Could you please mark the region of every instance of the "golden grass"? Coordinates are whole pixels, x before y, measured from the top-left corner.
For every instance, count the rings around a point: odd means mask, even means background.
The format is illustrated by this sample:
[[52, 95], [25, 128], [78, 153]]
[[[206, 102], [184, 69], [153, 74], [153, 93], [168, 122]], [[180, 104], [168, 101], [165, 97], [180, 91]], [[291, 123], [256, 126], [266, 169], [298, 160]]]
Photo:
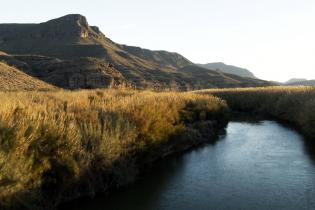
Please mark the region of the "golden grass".
[[83, 193], [104, 190], [108, 187], [121, 185], [133, 178], [136, 172], [138, 159], [162, 152], [160, 148], [167, 148], [173, 144], [182, 145], [197, 138], [200, 134], [193, 124], [197, 122], [205, 122], [224, 118], [227, 111], [225, 99], [232, 110], [239, 111], [258, 113], [272, 116], [299, 126], [303, 132], [313, 138], [315, 137], [315, 88], [307, 87], [268, 87], [262, 88], [213, 89], [184, 93], [169, 92], [156, 93], [149, 91], [115, 90], [71, 91], [39, 92], [0, 92], [0, 205], [18, 201], [22, 207], [32, 209], [44, 206], [48, 203], [55, 204], [65, 199], [78, 196], [75, 192]]
[[123, 90], [96, 90], [92, 91], [79, 91], [73, 92], [67, 91], [45, 92], [0, 92], [1, 103], [0, 108], [0, 203], [16, 199], [24, 205], [28, 205], [27, 200], [35, 203], [47, 198], [56, 202], [62, 200], [63, 193], [79, 183], [86, 182], [91, 189], [97, 186], [107, 187], [103, 177], [106, 173], [116, 185], [125, 182], [128, 176], [132, 177], [130, 169], [135, 162], [134, 158], [143, 152], [149, 152], [153, 149], [169, 143], [173, 138], [172, 137], [184, 132], [190, 123], [218, 119], [226, 113], [227, 106], [224, 101], [212, 96], [189, 93], [155, 93], [148, 91], [143, 92]]
[[220, 89], [212, 89], [199, 91], [195, 91], [195, 93], [212, 94], [226, 100], [230, 108], [237, 111], [259, 113], [277, 118], [277, 119], [286, 121], [297, 126], [307, 135], [312, 138], [315, 138], [315, 87], [303, 87], [299, 86], [297, 87], [275, 87], [253, 88]]

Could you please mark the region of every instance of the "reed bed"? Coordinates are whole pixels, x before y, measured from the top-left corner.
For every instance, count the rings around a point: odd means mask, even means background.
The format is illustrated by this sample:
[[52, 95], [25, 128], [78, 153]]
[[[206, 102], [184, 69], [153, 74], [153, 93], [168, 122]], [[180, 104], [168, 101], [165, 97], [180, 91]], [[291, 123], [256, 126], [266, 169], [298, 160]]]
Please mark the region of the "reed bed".
[[231, 109], [236, 111], [257, 113], [273, 117], [280, 120], [285, 121], [296, 126], [305, 134], [312, 139], [315, 139], [315, 87], [303, 87], [300, 86], [296, 87], [275, 87], [253, 88], [218, 89], [213, 89], [197, 91], [194, 92], [208, 95], [212, 94], [226, 101]]
[[96, 191], [105, 191], [113, 187], [118, 187], [132, 181], [137, 173], [139, 159], [146, 158], [152, 153], [156, 154], [169, 145], [183, 144], [188, 141], [192, 141], [200, 135], [197, 127], [190, 126], [197, 122], [206, 122], [223, 119], [227, 111], [227, 106], [224, 101], [213, 96], [190, 93], [156, 93], [148, 91], [108, 90], [74, 91], [66, 91], [44, 92], [0, 92], [0, 205], [2, 209], [13, 204], [24, 209], [47, 209], [52, 208], [58, 203], [87, 194], [93, 195]]

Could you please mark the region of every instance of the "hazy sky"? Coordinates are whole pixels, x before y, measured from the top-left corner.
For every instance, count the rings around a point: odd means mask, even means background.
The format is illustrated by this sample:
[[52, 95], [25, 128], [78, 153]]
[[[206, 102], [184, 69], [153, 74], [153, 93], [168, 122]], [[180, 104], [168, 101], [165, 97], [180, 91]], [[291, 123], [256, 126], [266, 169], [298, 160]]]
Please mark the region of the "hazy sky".
[[71, 13], [78, 13], [86, 16], [90, 24], [99, 26], [106, 36], [119, 43], [138, 46], [156, 50], [165, 50], [178, 52], [194, 62], [203, 63], [220, 61], [247, 68], [253, 72], [259, 77], [264, 79], [284, 81], [293, 77], [315, 79], [315, 0], [56, 0], [52, 1], [38, 0], [12, 0], [1, 2], [0, 23], [24, 22], [41, 22]]

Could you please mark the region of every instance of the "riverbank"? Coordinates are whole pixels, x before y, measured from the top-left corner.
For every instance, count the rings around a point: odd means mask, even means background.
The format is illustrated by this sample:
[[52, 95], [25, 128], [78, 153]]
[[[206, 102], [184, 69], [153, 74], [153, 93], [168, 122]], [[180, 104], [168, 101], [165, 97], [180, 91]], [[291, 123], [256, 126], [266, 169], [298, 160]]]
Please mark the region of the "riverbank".
[[214, 95], [226, 101], [231, 110], [235, 111], [261, 115], [273, 118], [292, 125], [300, 131], [307, 137], [313, 141], [315, 137], [315, 87], [267, 87], [265, 88], [246, 88], [224, 89], [214, 89], [195, 91], [195, 93], [203, 94]]
[[245, 116], [236, 120], [232, 118], [226, 129], [226, 133], [220, 136], [216, 142], [198, 147], [179, 155], [174, 155], [154, 163], [149, 169], [139, 175], [139, 179], [134, 183], [109, 194], [99, 194], [95, 197], [76, 200], [60, 206], [59, 210], [124, 210], [128, 209], [145, 210], [189, 210], [193, 209], [204, 210], [214, 209], [219, 210], [233, 209], [252, 210], [277, 210], [281, 209], [294, 210], [305, 210], [314, 209], [315, 185], [314, 187], [315, 173], [314, 151], [308, 151], [301, 135], [293, 129], [272, 120], [260, 120], [256, 117]]
[[133, 182], [142, 167], [166, 156], [183, 151], [214, 140], [216, 135], [224, 129], [229, 119], [230, 109], [235, 112], [266, 116], [290, 123], [297, 127], [310, 139], [314, 139], [315, 115], [315, 88], [289, 87], [272, 87], [270, 88], [259, 88], [204, 90], [186, 93], [156, 93], [148, 91], [108, 90], [37, 92], [20, 92], [0, 93], [2, 101], [0, 105], [0, 205], [1, 209], [13, 207], [19, 207], [25, 209], [52, 209], [61, 203], [84, 196], [93, 196], [99, 192], [108, 192]]
[[140, 167], [171, 154], [183, 151], [214, 139], [218, 131], [223, 130], [227, 122], [228, 107], [224, 101], [216, 97], [189, 93], [155, 93], [148, 91], [98, 90], [94, 91], [84, 91], [68, 92], [64, 91], [48, 92], [28, 92], [0, 93], [3, 102], [0, 106], [0, 208], [47, 209], [52, 209], [60, 203], [83, 196], [92, 196], [98, 192], [105, 192], [133, 182], [138, 172]]

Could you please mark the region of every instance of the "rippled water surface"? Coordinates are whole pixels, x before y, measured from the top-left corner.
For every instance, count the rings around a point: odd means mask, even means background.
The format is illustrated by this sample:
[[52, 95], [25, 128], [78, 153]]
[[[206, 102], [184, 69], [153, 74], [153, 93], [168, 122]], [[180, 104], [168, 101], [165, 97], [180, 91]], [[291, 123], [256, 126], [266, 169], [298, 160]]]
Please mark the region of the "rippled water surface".
[[222, 136], [215, 144], [206, 146], [177, 157], [172, 157], [158, 163], [138, 181], [130, 187], [123, 189], [108, 196], [99, 196], [94, 199], [81, 199], [64, 207], [65, 209], [88, 210], [211, 210], [282, 210], [315, 210], [315, 164], [314, 157], [310, 149], [310, 145], [306, 146], [301, 136], [292, 130], [272, 121], [263, 121], [258, 123], [234, 122], [229, 123], [226, 135]]

